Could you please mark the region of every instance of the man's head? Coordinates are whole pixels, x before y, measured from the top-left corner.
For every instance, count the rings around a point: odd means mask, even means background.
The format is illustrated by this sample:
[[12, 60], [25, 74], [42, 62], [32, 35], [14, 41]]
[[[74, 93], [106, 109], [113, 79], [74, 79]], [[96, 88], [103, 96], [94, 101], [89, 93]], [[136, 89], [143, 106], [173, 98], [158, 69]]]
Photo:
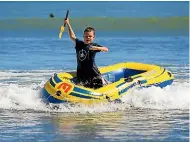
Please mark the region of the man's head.
[[84, 31], [84, 36], [83, 34], [84, 40], [84, 41], [87, 45], [88, 44], [92, 43], [95, 38], [95, 29], [91, 27], [87, 27]]

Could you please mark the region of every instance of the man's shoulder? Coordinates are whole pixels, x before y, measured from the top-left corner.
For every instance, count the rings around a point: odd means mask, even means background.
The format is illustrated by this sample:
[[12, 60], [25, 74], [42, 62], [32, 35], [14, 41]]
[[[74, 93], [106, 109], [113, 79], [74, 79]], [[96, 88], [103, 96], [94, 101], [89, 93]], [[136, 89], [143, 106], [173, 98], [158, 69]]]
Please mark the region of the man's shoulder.
[[75, 40], [75, 48], [78, 49], [79, 49], [84, 46], [84, 42], [81, 40], [77, 38]]
[[102, 46], [97, 43], [91, 43], [92, 46], [96, 46], [100, 47]]
[[75, 40], [76, 43], [85, 43], [83, 41], [77, 38]]

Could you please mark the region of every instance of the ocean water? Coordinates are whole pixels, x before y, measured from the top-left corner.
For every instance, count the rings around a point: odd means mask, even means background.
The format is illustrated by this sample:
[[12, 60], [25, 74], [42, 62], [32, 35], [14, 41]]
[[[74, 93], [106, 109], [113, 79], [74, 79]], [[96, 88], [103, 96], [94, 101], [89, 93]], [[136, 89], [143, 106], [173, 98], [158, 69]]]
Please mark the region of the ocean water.
[[[0, 141], [43, 141], [47, 142], [56, 141], [75, 141], [80, 142], [87, 141], [91, 142], [100, 141], [140, 141], [185, 142], [189, 141], [189, 110], [190, 98], [189, 94], [190, 90], [189, 83], [189, 2], [0, 2], [0, 112]], [[74, 43], [69, 39], [67, 29], [63, 34], [62, 39], [58, 39], [59, 29], [62, 24], [65, 13], [68, 8], [70, 11], [69, 17], [74, 30], [77, 36], [82, 40], [82, 33], [84, 28], [90, 25], [96, 28], [96, 42], [109, 48], [109, 52], [102, 52], [97, 54], [95, 63], [99, 66], [104, 66], [122, 62], [139, 62], [159, 65], [164, 67], [171, 71], [174, 75], [175, 79], [173, 84], [162, 89], [156, 87], [152, 87], [141, 90], [135, 90], [121, 98], [122, 103], [113, 103], [96, 106], [89, 106], [61, 104], [57, 110], [50, 106], [46, 106], [39, 97], [39, 93], [44, 84], [54, 73], [67, 71], [76, 69], [76, 57], [74, 47]], [[54, 13], [55, 18], [49, 18], [49, 13]]]

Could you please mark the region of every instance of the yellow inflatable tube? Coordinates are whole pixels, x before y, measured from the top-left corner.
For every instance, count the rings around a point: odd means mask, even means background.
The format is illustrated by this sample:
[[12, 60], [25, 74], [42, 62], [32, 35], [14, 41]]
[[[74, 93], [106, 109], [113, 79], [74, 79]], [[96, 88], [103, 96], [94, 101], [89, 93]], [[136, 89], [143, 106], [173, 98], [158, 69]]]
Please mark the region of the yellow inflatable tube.
[[76, 72], [65, 72], [54, 74], [45, 84], [42, 90], [41, 94], [44, 101], [50, 103], [63, 103], [67, 102], [74, 103], [80, 103], [88, 105], [96, 104], [101, 103], [106, 103], [112, 101], [118, 100], [121, 96], [126, 95], [130, 92], [130, 90], [144, 87], [155, 86], [164, 87], [173, 83], [174, 77], [171, 72], [164, 68], [159, 66], [148, 64], [139, 63], [131, 62], [126, 62], [124, 63], [120, 63], [118, 64], [101, 67], [99, 69], [103, 77], [110, 83], [98, 89], [87, 88], [82, 86], [76, 85], [75, 80]]

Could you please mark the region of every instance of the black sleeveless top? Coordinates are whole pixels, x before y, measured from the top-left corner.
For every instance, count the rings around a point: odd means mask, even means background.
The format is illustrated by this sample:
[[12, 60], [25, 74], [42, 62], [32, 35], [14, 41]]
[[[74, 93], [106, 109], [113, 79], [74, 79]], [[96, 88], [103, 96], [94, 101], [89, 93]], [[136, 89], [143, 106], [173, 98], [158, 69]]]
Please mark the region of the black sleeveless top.
[[95, 56], [97, 52], [101, 52], [98, 50], [88, 50], [92, 47], [90, 46], [95, 46], [102, 47], [102, 46], [96, 43], [86, 44], [82, 41], [78, 39], [76, 39], [76, 45], [75, 50], [76, 48], [77, 64], [77, 77], [81, 78], [82, 79], [86, 79], [95, 77], [101, 75], [101, 74], [97, 67], [95, 63]]

